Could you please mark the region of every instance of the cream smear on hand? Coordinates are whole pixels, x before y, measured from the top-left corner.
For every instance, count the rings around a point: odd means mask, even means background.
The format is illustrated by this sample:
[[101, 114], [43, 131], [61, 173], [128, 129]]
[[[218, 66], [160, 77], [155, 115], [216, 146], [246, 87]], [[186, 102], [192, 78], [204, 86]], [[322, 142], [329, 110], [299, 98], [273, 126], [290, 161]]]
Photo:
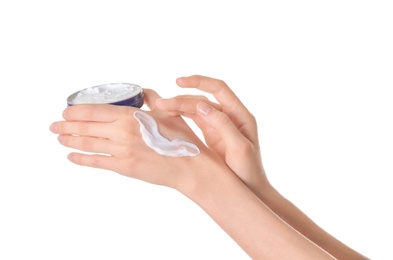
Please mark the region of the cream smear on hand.
[[181, 139], [169, 140], [161, 135], [158, 129], [158, 125], [154, 118], [146, 113], [139, 111], [135, 111], [134, 116], [140, 125], [140, 130], [142, 137], [146, 144], [156, 152], [162, 155], [175, 157], [190, 156], [197, 156], [200, 152], [199, 148], [194, 144]]

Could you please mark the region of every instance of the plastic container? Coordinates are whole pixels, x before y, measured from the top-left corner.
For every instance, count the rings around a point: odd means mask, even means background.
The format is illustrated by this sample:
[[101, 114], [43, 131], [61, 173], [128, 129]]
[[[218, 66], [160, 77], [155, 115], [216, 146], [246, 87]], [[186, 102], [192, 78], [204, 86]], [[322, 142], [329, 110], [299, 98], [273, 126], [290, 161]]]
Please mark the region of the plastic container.
[[91, 87], [80, 90], [70, 95], [67, 99], [67, 104], [70, 106], [80, 104], [108, 104], [124, 106], [130, 106], [139, 108], [143, 106], [144, 102], [144, 96], [143, 89], [138, 85], [130, 83], [110, 83], [108, 84], [104, 84]]

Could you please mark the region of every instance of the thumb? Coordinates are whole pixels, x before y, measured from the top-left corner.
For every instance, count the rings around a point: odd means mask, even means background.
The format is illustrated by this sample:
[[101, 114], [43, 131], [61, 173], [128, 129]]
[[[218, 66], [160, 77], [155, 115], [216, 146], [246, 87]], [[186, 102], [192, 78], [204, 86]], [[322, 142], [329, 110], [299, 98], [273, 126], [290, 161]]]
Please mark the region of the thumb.
[[151, 110], [155, 110], [156, 108], [155, 101], [160, 98], [161, 98], [157, 92], [151, 89], [145, 88], [143, 89], [144, 95], [144, 102], [150, 109]]
[[197, 113], [201, 119], [208, 125], [217, 131], [220, 135], [225, 144], [226, 149], [237, 149], [241, 144], [244, 140], [244, 137], [230, 119], [227, 114], [218, 110], [206, 103], [202, 102], [197, 104]]

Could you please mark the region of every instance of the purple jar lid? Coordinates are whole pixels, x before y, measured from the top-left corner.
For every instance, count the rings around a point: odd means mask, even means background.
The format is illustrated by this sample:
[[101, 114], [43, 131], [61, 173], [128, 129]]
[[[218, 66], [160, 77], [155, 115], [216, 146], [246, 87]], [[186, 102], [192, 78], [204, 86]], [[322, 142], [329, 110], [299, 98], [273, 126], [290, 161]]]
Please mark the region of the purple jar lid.
[[70, 106], [80, 104], [108, 104], [124, 106], [131, 106], [139, 108], [143, 106], [144, 99], [143, 89], [138, 85], [130, 83], [111, 83], [107, 84], [99, 85], [83, 89], [72, 94], [67, 98], [67, 104]]

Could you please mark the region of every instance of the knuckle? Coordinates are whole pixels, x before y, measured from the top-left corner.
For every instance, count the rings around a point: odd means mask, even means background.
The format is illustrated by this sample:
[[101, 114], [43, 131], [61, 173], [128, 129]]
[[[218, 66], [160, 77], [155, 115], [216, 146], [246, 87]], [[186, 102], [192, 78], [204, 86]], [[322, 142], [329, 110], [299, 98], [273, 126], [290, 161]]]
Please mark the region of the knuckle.
[[115, 108], [119, 110], [117, 110], [117, 119], [112, 121], [118, 124], [129, 124], [130, 121], [132, 121], [133, 115], [133, 113], [136, 111], [133, 108], [124, 106], [119, 106]]
[[116, 135], [116, 140], [119, 140], [123, 142], [127, 142], [130, 140], [132, 140], [134, 133], [134, 131], [139, 131], [139, 125], [137, 128], [133, 128], [130, 121], [129, 123], [128, 119], [124, 124], [120, 124], [119, 130], [116, 132], [115, 137]]
[[237, 153], [241, 156], [245, 156], [251, 154], [253, 151], [253, 147], [251, 143], [244, 141], [237, 143]]
[[86, 106], [85, 108], [84, 106], [83, 114], [83, 118], [86, 118], [87, 121], [92, 120], [94, 119], [95, 111], [93, 107], [91, 106]]
[[87, 135], [89, 132], [89, 125], [83, 122], [78, 122], [77, 124], [76, 122], [76, 126], [77, 132], [81, 135]]
[[176, 98], [167, 99], [165, 103], [165, 108], [172, 111], [181, 111], [184, 109], [185, 105], [186, 101], [187, 103], [187, 98], [183, 97], [174, 97]]
[[225, 81], [221, 80], [222, 79], [217, 79], [216, 84], [218, 88], [219, 92], [220, 91], [224, 89], [228, 88], [228, 87]]
[[227, 85], [224, 80], [219, 79], [215, 79], [217, 80], [217, 85], [221, 86], [222, 87], [226, 87]]
[[90, 139], [86, 138], [79, 138], [79, 142], [78, 146], [79, 146], [81, 150], [86, 151], [93, 151], [94, 145], [92, 141]]
[[215, 121], [216, 121], [217, 126], [222, 127], [224, 127], [231, 123], [231, 121], [229, 117], [224, 113], [221, 113], [221, 112], [217, 114], [217, 117]]
[[182, 113], [175, 111], [169, 111], [168, 114], [169, 115], [174, 117], [177, 116], [181, 115]]
[[101, 162], [100, 157], [92, 155], [89, 155], [88, 158], [89, 158], [89, 162], [88, 165], [95, 168], [100, 168], [101, 164]]
[[188, 106], [189, 108], [189, 104], [186, 103], [188, 102], [181, 102], [184, 100], [179, 100], [179, 101], [176, 106], [175, 109], [178, 110], [183, 111], [187, 111], [189, 110]]

